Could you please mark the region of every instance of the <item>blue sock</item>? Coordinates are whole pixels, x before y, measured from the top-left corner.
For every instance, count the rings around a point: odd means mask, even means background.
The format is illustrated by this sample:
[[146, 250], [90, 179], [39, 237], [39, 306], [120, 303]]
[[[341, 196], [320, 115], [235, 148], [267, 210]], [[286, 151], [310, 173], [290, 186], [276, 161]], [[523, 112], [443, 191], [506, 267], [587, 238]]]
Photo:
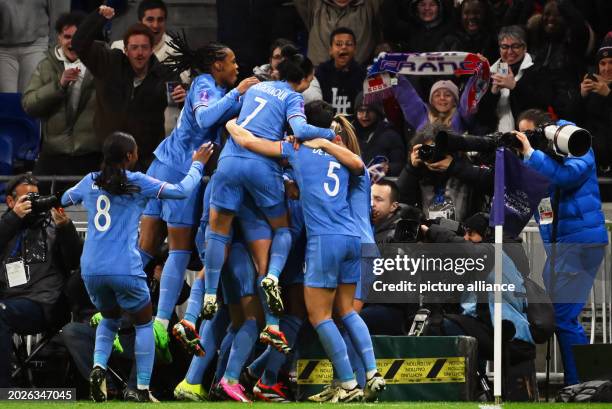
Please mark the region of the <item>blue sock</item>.
[[191, 256], [191, 251], [183, 250], [171, 250], [164, 266], [162, 273], [160, 284], [160, 289], [157, 313], [156, 317], [168, 320], [170, 320], [184, 282], [185, 271]]
[[338, 379], [342, 382], [350, 381], [355, 379], [347, 353], [346, 346], [338, 329], [334, 322], [330, 318], [319, 323], [315, 328], [325, 352], [332, 362], [334, 368], [338, 375]]
[[207, 238], [207, 244], [204, 263], [205, 265], [205, 294], [216, 294], [219, 283], [220, 273], [225, 260], [225, 251], [227, 243], [230, 241], [230, 236], [225, 235], [209, 231]]
[[279, 325], [279, 318], [272, 313], [267, 304], [265, 295], [263, 290], [260, 284], [264, 277], [259, 275], [257, 278], [257, 291], [264, 313], [266, 325]]
[[138, 246], [138, 251], [140, 254], [142, 262], [142, 266], [144, 270], [149, 263], [154, 257], [150, 254], [139, 247]]
[[184, 319], [194, 324], [195, 324], [197, 320], [201, 310], [202, 305], [204, 288], [205, 284], [204, 282], [204, 278], [196, 278], [192, 285], [185, 314]]
[[248, 367], [250, 373], [257, 378], [261, 378], [267, 366], [270, 355], [273, 348], [270, 346], [268, 346], [263, 353], [258, 356]]
[[227, 332], [221, 343], [219, 350], [219, 354], [215, 376], [215, 381], [219, 382], [223, 376], [226, 370], [228, 360], [233, 341], [238, 330], [232, 327], [230, 327]]
[[342, 335], [344, 341], [347, 348], [347, 353], [354, 373], [355, 373], [357, 382], [362, 389], [365, 386], [366, 380], [366, 372], [364, 367], [363, 362], [360, 356], [355, 349], [351, 338], [346, 329], [342, 328], [340, 331]]
[[236, 334], [230, 352], [224, 377], [228, 380], [233, 381], [237, 381], [244, 366], [252, 351], [253, 347], [258, 340], [259, 330], [256, 321], [252, 319], [247, 319]]
[[210, 363], [215, 357], [218, 349], [226, 332], [227, 327], [229, 323], [229, 316], [227, 308], [221, 308], [215, 315], [212, 320], [202, 322], [200, 326], [200, 343], [206, 353], [203, 357], [193, 356], [190, 366], [186, 375], [186, 379], [189, 384], [200, 384]]
[[[262, 380], [265, 385], [271, 386], [277, 383], [277, 378], [279, 370], [284, 364], [287, 358], [287, 356], [274, 349], [270, 351], [269, 356]], [[280, 330], [285, 334], [289, 346], [293, 347], [297, 339], [297, 335], [302, 325], [302, 320], [292, 315], [284, 315], [280, 320]]]
[[142, 325], [135, 325], [135, 336], [134, 353], [136, 362], [137, 376], [137, 389], [148, 389], [153, 368], [155, 353], [155, 344], [153, 328], [153, 321]]
[[274, 231], [273, 237], [270, 250], [270, 257], [269, 261], [268, 274], [276, 277], [277, 278], [279, 277], [285, 265], [292, 243], [292, 238], [290, 230], [288, 227], [281, 227]]
[[112, 319], [102, 318], [96, 329], [94, 356], [93, 362], [94, 366], [99, 366], [105, 369], [107, 368], [107, 364], [112, 350], [114, 340], [119, 328], [121, 320], [119, 319]]
[[370, 334], [368, 329], [362, 318], [354, 310], [343, 317], [342, 318], [343, 323], [352, 341], [356, 351], [360, 356], [366, 371], [376, 370], [377, 367], [372, 342]]

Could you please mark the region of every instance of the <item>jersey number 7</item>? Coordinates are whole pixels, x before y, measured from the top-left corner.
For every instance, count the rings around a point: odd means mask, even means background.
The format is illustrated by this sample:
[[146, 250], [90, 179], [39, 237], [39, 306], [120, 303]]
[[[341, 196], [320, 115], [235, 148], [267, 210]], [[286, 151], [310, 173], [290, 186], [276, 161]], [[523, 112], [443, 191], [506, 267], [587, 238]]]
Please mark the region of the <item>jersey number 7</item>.
[[254, 100], [259, 104], [253, 111], [253, 112], [246, 117], [240, 126], [244, 128], [264, 107], [267, 103], [267, 100], [264, 99], [260, 97], [255, 97]]

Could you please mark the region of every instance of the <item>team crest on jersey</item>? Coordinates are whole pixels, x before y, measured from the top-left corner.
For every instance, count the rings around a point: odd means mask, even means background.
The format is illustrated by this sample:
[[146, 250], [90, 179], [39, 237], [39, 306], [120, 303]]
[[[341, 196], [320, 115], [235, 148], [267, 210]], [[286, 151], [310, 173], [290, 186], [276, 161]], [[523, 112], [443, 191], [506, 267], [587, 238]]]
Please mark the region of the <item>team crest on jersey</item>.
[[209, 100], [209, 95], [207, 90], [201, 90], [199, 94], [199, 99], [200, 103], [204, 104], [208, 104]]

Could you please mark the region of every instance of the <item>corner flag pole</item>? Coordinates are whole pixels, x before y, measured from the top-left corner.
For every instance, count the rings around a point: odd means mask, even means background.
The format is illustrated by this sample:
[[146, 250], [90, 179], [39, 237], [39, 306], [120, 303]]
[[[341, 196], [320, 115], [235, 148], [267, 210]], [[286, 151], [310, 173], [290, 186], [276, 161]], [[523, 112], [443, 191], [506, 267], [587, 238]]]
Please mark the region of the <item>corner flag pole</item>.
[[[490, 223], [495, 229], [495, 262], [494, 266], [495, 274], [495, 288], [498, 289], [502, 283], [502, 256], [503, 236], [505, 188], [504, 148], [499, 148], [496, 152], [494, 196]], [[494, 330], [494, 395], [496, 404], [501, 404], [502, 388], [502, 295], [501, 291], [495, 291], [493, 320]]]

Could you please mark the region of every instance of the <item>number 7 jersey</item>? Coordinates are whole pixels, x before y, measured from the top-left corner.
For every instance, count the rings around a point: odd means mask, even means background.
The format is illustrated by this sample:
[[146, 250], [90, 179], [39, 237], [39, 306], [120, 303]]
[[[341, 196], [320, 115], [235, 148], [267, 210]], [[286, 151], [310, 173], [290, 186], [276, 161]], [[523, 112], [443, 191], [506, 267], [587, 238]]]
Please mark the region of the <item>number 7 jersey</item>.
[[140, 187], [140, 192], [123, 195], [113, 195], [99, 188], [94, 180], [98, 173], [91, 173], [87, 175], [76, 185], [67, 191], [62, 198], [64, 203], [69, 200], [73, 205], [82, 202], [88, 213], [88, 228], [81, 261], [82, 275], [132, 275], [145, 276], [140, 255], [136, 247], [138, 236], [138, 226], [140, 217], [149, 198], [154, 198], [159, 195], [165, 183], [138, 172], [132, 172], [126, 171], [129, 183]]
[[320, 149], [312, 149], [302, 145], [296, 152], [291, 143], [282, 142], [282, 157], [288, 159], [294, 171], [300, 191], [300, 200], [302, 204], [305, 224], [308, 236], [327, 235], [343, 235], [359, 237], [356, 225], [352, 217], [348, 201], [349, 179], [349, 171], [332, 156]]

